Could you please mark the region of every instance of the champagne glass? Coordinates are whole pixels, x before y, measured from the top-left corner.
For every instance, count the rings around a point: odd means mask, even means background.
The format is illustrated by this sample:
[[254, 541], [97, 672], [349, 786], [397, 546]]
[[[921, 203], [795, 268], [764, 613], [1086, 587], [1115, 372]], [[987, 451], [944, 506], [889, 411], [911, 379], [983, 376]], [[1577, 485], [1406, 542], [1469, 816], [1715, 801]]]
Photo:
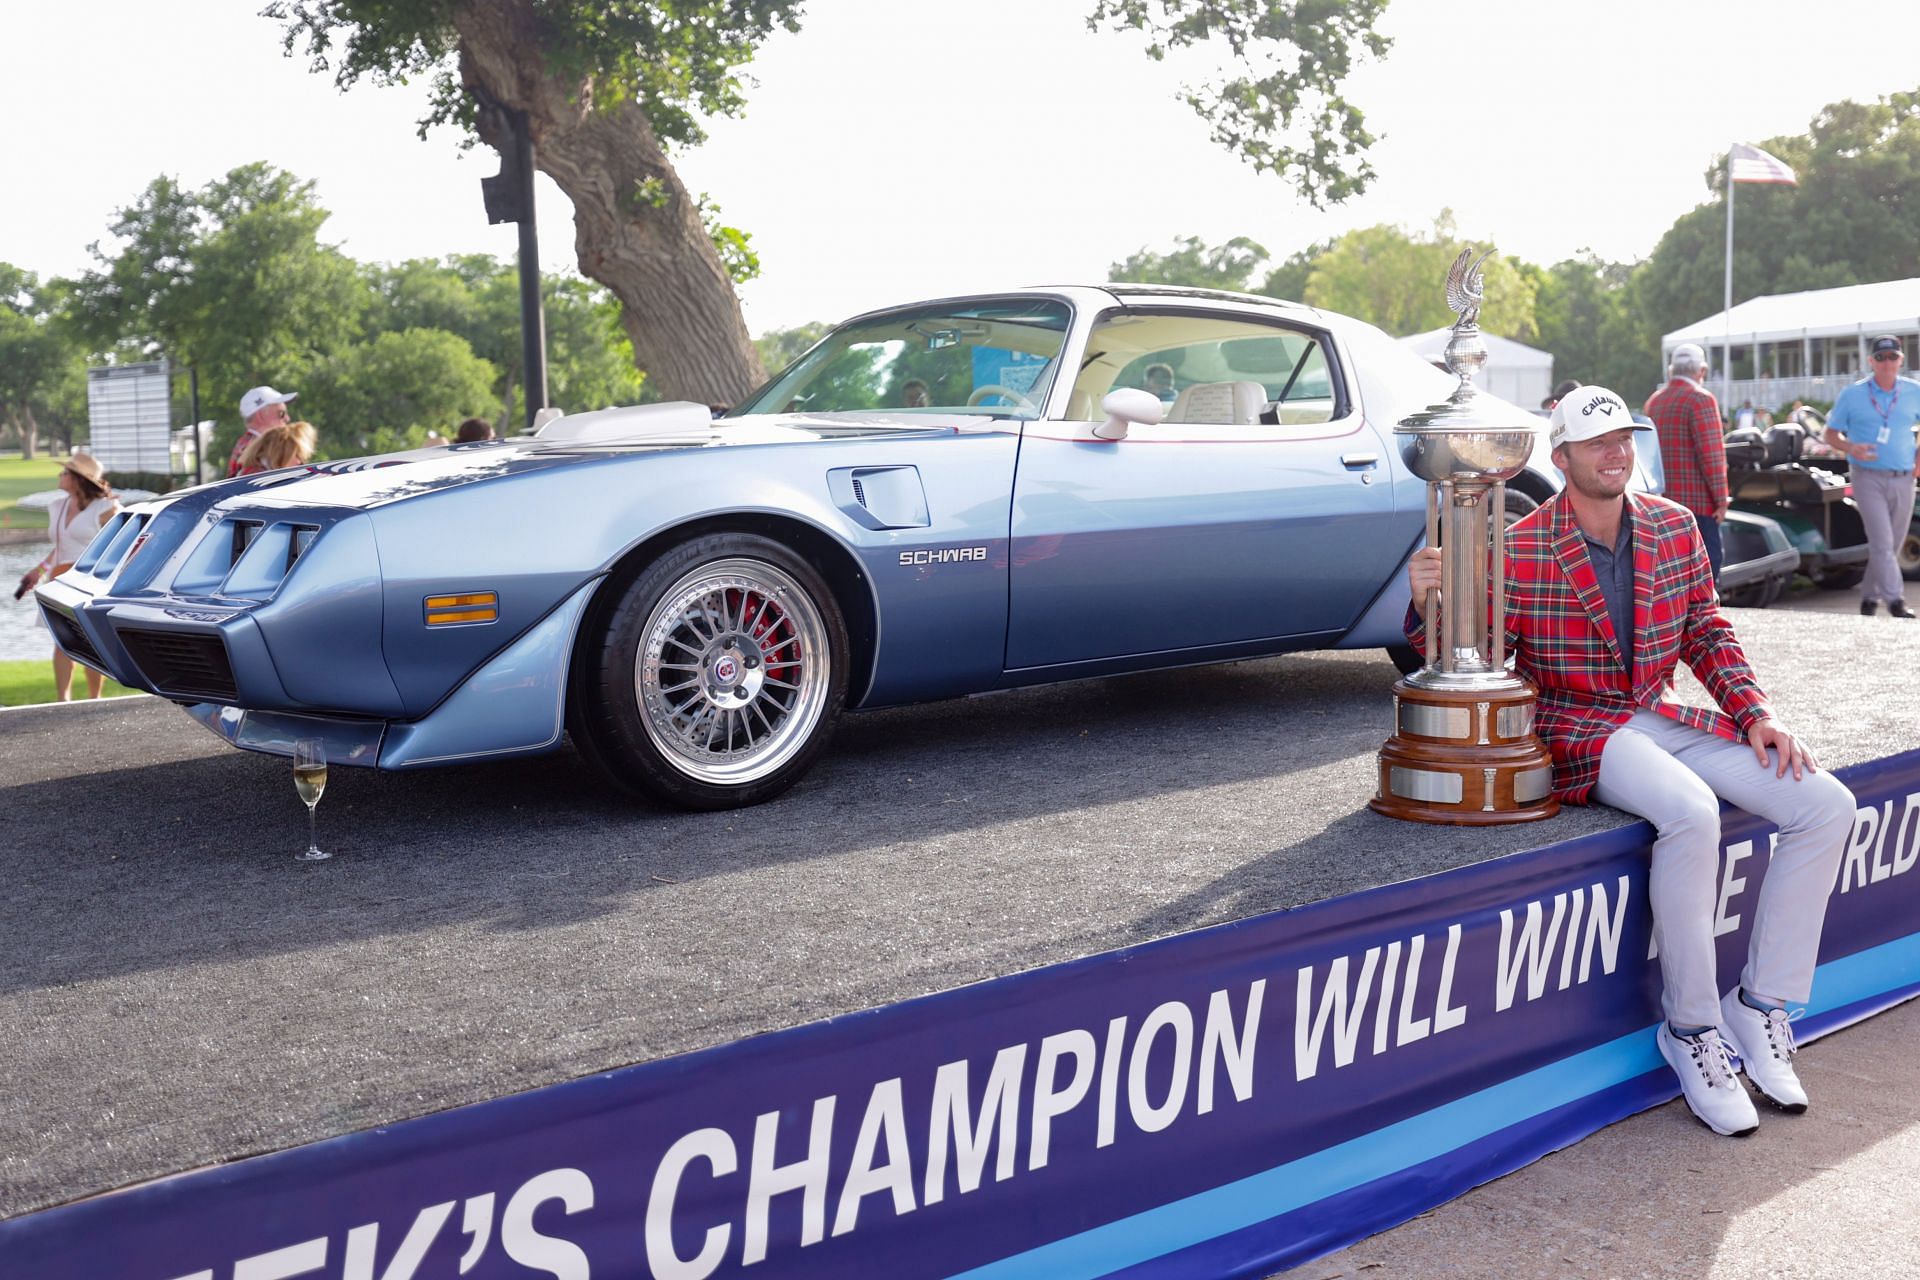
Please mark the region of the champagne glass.
[[323, 742], [317, 739], [301, 739], [294, 742], [293, 761], [294, 780], [297, 792], [306, 805], [309, 816], [309, 848], [296, 856], [299, 861], [315, 861], [328, 859], [332, 854], [318, 849], [315, 831], [315, 808], [325, 788], [327, 777], [327, 763]]

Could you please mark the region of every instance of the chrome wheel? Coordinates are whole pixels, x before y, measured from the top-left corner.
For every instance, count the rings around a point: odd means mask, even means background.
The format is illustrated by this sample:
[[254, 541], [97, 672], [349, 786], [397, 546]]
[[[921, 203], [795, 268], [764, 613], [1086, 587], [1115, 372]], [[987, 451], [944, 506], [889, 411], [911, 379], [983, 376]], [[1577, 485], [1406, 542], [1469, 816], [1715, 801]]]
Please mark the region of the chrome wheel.
[[675, 769], [694, 780], [723, 787], [753, 783], [777, 771], [809, 741], [827, 703], [833, 675], [826, 625], [814, 600], [792, 576], [776, 566], [754, 559], [732, 558], [703, 563], [669, 586], [648, 615], [635, 656], [634, 687], [647, 740]]

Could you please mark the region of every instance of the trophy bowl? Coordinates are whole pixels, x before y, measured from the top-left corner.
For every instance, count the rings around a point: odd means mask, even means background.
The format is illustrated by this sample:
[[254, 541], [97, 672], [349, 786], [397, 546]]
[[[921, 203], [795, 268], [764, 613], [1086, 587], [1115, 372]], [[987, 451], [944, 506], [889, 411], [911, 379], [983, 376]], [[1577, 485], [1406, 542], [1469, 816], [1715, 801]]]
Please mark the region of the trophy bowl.
[[1487, 427], [1462, 430], [1430, 426], [1413, 426], [1411, 421], [1395, 432], [1412, 438], [1405, 454], [1410, 470], [1428, 483], [1485, 484], [1508, 481], [1522, 470], [1534, 447], [1535, 431], [1524, 427]]

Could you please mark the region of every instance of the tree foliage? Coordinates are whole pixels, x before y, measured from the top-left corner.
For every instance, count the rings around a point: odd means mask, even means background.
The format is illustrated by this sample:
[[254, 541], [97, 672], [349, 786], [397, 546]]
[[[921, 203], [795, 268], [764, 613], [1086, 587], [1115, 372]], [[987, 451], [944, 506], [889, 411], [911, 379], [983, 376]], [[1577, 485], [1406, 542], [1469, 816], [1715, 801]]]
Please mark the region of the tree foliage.
[[[443, 261], [413, 260], [391, 267], [368, 268], [368, 279], [377, 302], [365, 325], [370, 335], [414, 329], [440, 329], [464, 338], [472, 351], [498, 370], [491, 407], [485, 413], [502, 431], [525, 421], [523, 353], [520, 332], [518, 270], [488, 255], [452, 255]], [[542, 280], [549, 401], [570, 412], [653, 399], [634, 363], [632, 349], [619, 324], [617, 306], [605, 290], [582, 280], [548, 276]]]
[[[64, 314], [73, 331], [94, 352], [115, 351], [138, 358], [165, 355], [176, 364], [198, 367], [204, 412], [214, 416], [253, 385], [296, 383], [319, 361], [355, 337], [368, 299], [354, 262], [318, 237], [328, 214], [314, 198], [312, 184], [265, 164], [249, 164], [193, 192], [167, 177], [157, 178], [110, 226], [111, 241], [90, 246], [97, 266], [68, 283]], [[241, 428], [229, 420], [219, 434], [230, 444]]]
[[70, 446], [75, 427], [85, 423], [84, 356], [56, 321], [53, 311], [58, 291], [41, 286], [36, 275], [0, 261], [0, 424], [18, 441], [25, 456], [33, 457], [42, 430], [61, 435]]
[[[746, 233], [722, 223], [711, 199], [684, 189], [669, 152], [702, 140], [701, 118], [738, 113], [745, 100], [739, 70], [773, 31], [798, 29], [801, 0], [273, 0], [263, 12], [283, 24], [287, 50], [304, 49], [312, 66], [344, 89], [365, 78], [385, 84], [427, 77], [433, 105], [421, 126], [452, 123], [497, 146], [505, 140], [496, 107], [525, 116], [537, 163], [574, 202], [580, 271], [607, 286], [622, 304], [622, 321], [639, 361], [665, 395], [711, 402], [732, 402], [764, 376], [732, 288], [760, 269]], [[1150, 57], [1199, 46], [1224, 51], [1230, 69], [1218, 79], [1186, 87], [1182, 96], [1212, 125], [1213, 138], [1261, 170], [1281, 174], [1318, 206], [1364, 191], [1372, 176], [1363, 116], [1339, 91], [1357, 59], [1385, 54], [1389, 42], [1372, 30], [1387, 0], [1094, 0], [1089, 28], [1144, 32]]]
[[1636, 295], [1632, 266], [1605, 262], [1587, 252], [1540, 271], [1536, 299], [1537, 345], [1555, 355], [1555, 380], [1570, 378], [1615, 389], [1636, 405], [1658, 375], [1658, 335], [1650, 343], [1643, 327], [1634, 320], [1638, 309], [1628, 301]]
[[[1798, 186], [1740, 184], [1735, 194], [1734, 304], [1755, 296], [1920, 276], [1920, 94], [1895, 94], [1874, 103], [1838, 102], [1822, 108], [1805, 135], [1776, 137], [1757, 144], [1795, 168]], [[1639, 285], [1652, 338], [1716, 313], [1723, 305], [1727, 181], [1723, 157], [1704, 174], [1712, 199], [1680, 217], [1656, 245]]]
[[1109, 279], [1120, 282], [1160, 284], [1239, 291], [1248, 291], [1253, 273], [1269, 259], [1268, 250], [1248, 237], [1236, 237], [1220, 246], [1207, 246], [1198, 236], [1175, 240], [1175, 249], [1163, 254], [1144, 248], [1109, 267]]
[[369, 342], [353, 344], [316, 366], [302, 388], [302, 400], [325, 409], [327, 452], [349, 455], [418, 446], [430, 431], [450, 439], [459, 422], [469, 416], [484, 415], [493, 403], [497, 370], [489, 362], [476, 356], [465, 339], [445, 330], [416, 328], [380, 333]]
[[[1345, 234], [1315, 260], [1308, 275], [1304, 302], [1362, 318], [1399, 337], [1451, 325], [1455, 317], [1448, 307], [1443, 286], [1451, 263], [1466, 246], [1457, 236], [1450, 213], [1443, 211], [1430, 233], [1419, 236], [1391, 226], [1374, 226]], [[1485, 297], [1479, 320], [1483, 330], [1527, 343], [1535, 338], [1535, 284], [1513, 259], [1495, 254], [1484, 263]]]
[[[1734, 299], [1920, 276], [1920, 94], [1895, 94], [1871, 105], [1845, 101], [1823, 107], [1805, 135], [1775, 137], [1758, 144], [1796, 169], [1798, 187], [1742, 184], [1736, 194]], [[1483, 324], [1488, 330], [1542, 347], [1555, 355], [1556, 375], [1611, 386], [1635, 404], [1661, 380], [1661, 335], [1711, 316], [1722, 308], [1727, 188], [1724, 154], [1704, 174], [1710, 199], [1677, 218], [1644, 262], [1610, 264], [1584, 252], [1545, 268], [1505, 257], [1489, 262]], [[1402, 335], [1450, 323], [1439, 285], [1459, 243], [1449, 215], [1443, 212], [1431, 233], [1416, 236], [1394, 227], [1371, 227], [1295, 252], [1268, 273], [1260, 292], [1348, 312]], [[1143, 249], [1127, 260], [1139, 278], [1203, 284], [1187, 267], [1226, 258], [1228, 246], [1211, 248], [1190, 237], [1171, 255]]]
[[1145, 31], [1149, 56], [1159, 61], [1170, 51], [1199, 45], [1225, 51], [1234, 69], [1217, 82], [1186, 87], [1182, 99], [1210, 125], [1211, 139], [1262, 172], [1272, 172], [1291, 182], [1316, 208], [1339, 203], [1366, 190], [1376, 174], [1365, 153], [1375, 140], [1365, 127], [1363, 113], [1340, 93], [1358, 58], [1384, 56], [1391, 43], [1374, 30], [1387, 0], [1097, 0], [1088, 26]]
[[737, 113], [745, 97], [738, 71], [772, 30], [798, 27], [797, 0], [277, 0], [264, 13], [283, 22], [288, 51], [303, 45], [315, 70], [330, 73], [343, 90], [365, 77], [383, 84], [425, 75], [431, 84], [432, 106], [421, 127], [451, 122], [500, 147], [504, 116], [478, 110], [483, 105], [524, 116], [537, 164], [574, 202], [580, 270], [608, 287], [622, 304], [622, 322], [640, 362], [668, 394], [704, 401], [729, 401], [750, 389], [762, 376], [732, 288], [759, 270], [747, 233], [722, 223], [714, 202], [683, 187], [668, 150], [701, 141], [701, 118]]
[[[590, 99], [580, 105], [604, 109], [629, 101], [643, 108], [655, 134], [669, 143], [692, 145], [704, 139], [699, 118], [738, 114], [745, 102], [738, 70], [774, 29], [798, 30], [801, 0], [557, 0], [530, 9], [528, 61], [531, 75], [547, 74], [589, 86]], [[443, 123], [473, 128], [475, 103], [456, 66], [462, 39], [460, 13], [480, 0], [274, 0], [261, 12], [283, 23], [289, 52], [303, 43], [315, 71], [331, 72], [342, 90], [365, 78], [376, 84], [395, 84], [425, 75], [431, 87], [431, 109], [419, 130]]]
[[[0, 422], [16, 399], [7, 387], [41, 377], [27, 341], [59, 354], [77, 391], [48, 384], [32, 407], [50, 427], [84, 416], [84, 359], [166, 358], [199, 369], [203, 415], [216, 419], [220, 457], [243, 428], [234, 409], [246, 388], [264, 383], [301, 393], [295, 410], [317, 426], [322, 457], [415, 445], [429, 430], [447, 434], [466, 415], [487, 416], [504, 430], [524, 419], [517, 269], [485, 254], [364, 267], [318, 239], [327, 216], [307, 183], [263, 165], [250, 165], [196, 192], [158, 178], [114, 221], [111, 241], [93, 247], [97, 266], [77, 279], [37, 288], [31, 277], [0, 266]], [[575, 278], [544, 278], [550, 399], [573, 410], [642, 402], [650, 396], [607, 290]], [[73, 405], [79, 411], [47, 420], [45, 406]], [[186, 405], [175, 404], [175, 421], [186, 421]]]
[[769, 373], [776, 376], [825, 336], [832, 326], [824, 322], [811, 322], [794, 327], [770, 331], [755, 340], [756, 349], [764, 366]]

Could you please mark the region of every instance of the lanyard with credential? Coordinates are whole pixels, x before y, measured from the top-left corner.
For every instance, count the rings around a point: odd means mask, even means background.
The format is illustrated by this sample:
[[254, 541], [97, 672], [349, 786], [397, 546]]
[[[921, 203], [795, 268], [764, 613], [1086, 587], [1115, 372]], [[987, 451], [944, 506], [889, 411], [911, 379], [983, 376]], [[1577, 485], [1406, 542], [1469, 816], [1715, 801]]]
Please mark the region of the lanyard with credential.
[[1868, 383], [1867, 392], [1870, 403], [1882, 421], [1882, 426], [1876, 438], [1876, 443], [1883, 445], [1889, 442], [1891, 433], [1890, 416], [1898, 404], [1901, 389], [1897, 378], [1891, 400], [1885, 408], [1880, 405], [1871, 382]]

